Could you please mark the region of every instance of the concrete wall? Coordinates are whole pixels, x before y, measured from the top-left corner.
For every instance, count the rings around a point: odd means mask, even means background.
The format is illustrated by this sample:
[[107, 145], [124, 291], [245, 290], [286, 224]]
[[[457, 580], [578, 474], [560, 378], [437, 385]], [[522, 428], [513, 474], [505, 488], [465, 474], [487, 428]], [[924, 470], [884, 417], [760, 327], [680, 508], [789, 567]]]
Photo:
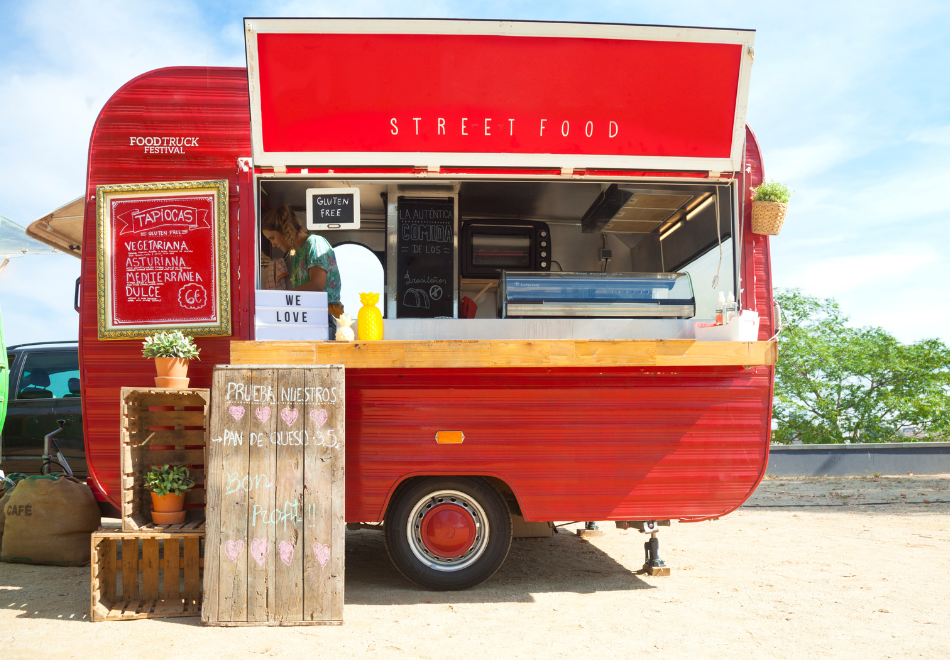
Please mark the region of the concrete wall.
[[777, 476], [860, 476], [878, 473], [884, 475], [906, 475], [909, 471], [917, 475], [950, 474], [950, 442], [915, 442], [911, 443], [885, 443], [818, 445], [772, 445], [770, 451], [767, 474]]

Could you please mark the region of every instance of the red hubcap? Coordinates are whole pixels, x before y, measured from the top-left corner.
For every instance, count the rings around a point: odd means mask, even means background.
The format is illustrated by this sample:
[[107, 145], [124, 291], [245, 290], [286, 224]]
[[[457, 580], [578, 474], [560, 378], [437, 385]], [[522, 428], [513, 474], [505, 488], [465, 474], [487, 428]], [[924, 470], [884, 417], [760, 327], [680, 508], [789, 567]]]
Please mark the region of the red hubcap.
[[452, 558], [460, 556], [472, 546], [476, 538], [476, 525], [473, 516], [464, 508], [456, 504], [444, 503], [429, 510], [421, 521], [420, 532], [421, 540], [425, 546], [432, 554], [444, 559]]

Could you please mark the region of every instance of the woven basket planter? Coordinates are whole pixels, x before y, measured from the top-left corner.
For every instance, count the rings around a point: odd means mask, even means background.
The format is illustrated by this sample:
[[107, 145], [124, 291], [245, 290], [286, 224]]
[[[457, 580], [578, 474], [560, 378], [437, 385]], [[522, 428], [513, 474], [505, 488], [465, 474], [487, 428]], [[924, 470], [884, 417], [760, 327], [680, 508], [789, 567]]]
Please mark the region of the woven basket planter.
[[766, 235], [779, 235], [787, 212], [787, 204], [778, 202], [754, 201], [752, 213], [752, 229], [753, 233]]

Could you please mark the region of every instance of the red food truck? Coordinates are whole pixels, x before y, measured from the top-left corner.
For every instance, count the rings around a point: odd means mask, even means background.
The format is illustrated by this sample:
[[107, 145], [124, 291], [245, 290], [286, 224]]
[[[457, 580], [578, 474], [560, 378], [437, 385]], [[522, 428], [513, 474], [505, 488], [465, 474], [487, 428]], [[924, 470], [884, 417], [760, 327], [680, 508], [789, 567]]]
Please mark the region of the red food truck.
[[[659, 523], [708, 521], [734, 511], [753, 493], [767, 466], [776, 351], [768, 237], [751, 232], [751, 191], [763, 178], [760, 149], [745, 119], [754, 43], [754, 31], [606, 24], [446, 20], [245, 19], [247, 68], [173, 67], [142, 74], [119, 89], [100, 112], [90, 139], [83, 248], [80, 340], [83, 416], [90, 480], [101, 498], [119, 504], [119, 387], [152, 385], [153, 366], [141, 357], [142, 335], [175, 327], [195, 336], [202, 358], [191, 366], [192, 387], [210, 387], [213, 366], [221, 364], [344, 364], [346, 376], [346, 522], [383, 524], [390, 556], [405, 576], [430, 589], [463, 589], [489, 578], [505, 559], [513, 534], [550, 533], [552, 521], [609, 521], [651, 532]], [[256, 311], [272, 265], [286, 256], [261, 235], [262, 213], [285, 205], [334, 246], [355, 245], [382, 268], [383, 341], [328, 342], [325, 330], [265, 339]], [[696, 321], [713, 321], [720, 293], [758, 318], [758, 333], [697, 339]], [[322, 191], [352, 201], [355, 213], [318, 218], [313, 208]]]

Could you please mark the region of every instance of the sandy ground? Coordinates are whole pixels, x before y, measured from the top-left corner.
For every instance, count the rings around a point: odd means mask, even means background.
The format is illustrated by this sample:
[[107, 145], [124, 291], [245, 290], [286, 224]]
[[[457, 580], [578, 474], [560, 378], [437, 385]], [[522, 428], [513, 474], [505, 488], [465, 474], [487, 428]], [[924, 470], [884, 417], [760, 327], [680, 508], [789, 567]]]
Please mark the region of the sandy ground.
[[515, 540], [505, 565], [490, 581], [463, 593], [424, 592], [405, 581], [388, 561], [379, 531], [347, 532], [345, 624], [339, 627], [209, 629], [190, 618], [90, 624], [88, 617], [89, 569], [0, 564], [0, 657], [7, 659], [54, 655], [60, 658], [227, 658], [284, 657], [401, 658], [620, 658], [642, 656], [673, 658], [950, 658], [950, 474], [939, 477], [766, 479], [746, 507], [718, 521], [674, 525], [660, 532], [661, 554], [673, 570], [669, 578], [636, 575], [643, 562], [643, 535], [602, 524], [605, 536], [586, 543], [565, 528], [553, 538]]

